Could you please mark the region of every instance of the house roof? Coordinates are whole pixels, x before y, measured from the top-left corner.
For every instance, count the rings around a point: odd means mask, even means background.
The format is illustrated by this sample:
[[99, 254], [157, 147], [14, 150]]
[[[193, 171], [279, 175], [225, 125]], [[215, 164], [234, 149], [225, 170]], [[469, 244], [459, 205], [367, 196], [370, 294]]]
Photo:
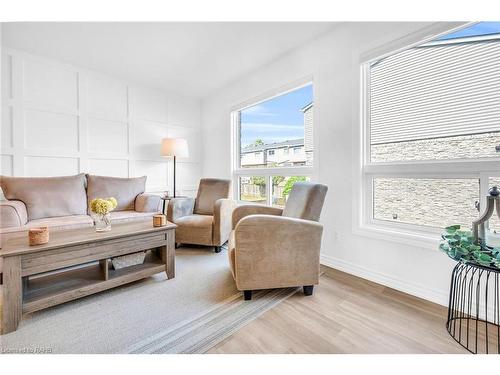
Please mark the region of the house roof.
[[305, 139], [301, 138], [300, 139], [288, 140], [287, 141], [268, 144], [260, 145], [252, 145], [242, 148], [241, 153], [247, 153], [261, 151], [270, 149], [274, 149], [286, 147], [300, 146], [304, 145], [304, 140]]
[[312, 102], [310, 102], [310, 103], [301, 108], [302, 113], [303, 112], [307, 112], [306, 111], [313, 107], [314, 103]]

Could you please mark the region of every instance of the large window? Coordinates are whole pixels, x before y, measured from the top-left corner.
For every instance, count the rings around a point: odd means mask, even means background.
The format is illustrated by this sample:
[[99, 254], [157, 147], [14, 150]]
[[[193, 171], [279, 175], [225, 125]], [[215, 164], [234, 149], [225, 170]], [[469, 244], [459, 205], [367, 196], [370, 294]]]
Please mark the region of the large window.
[[237, 197], [240, 201], [272, 205], [282, 207], [285, 203], [291, 188], [296, 181], [309, 180], [313, 172], [314, 152], [313, 129], [313, 112], [314, 108], [313, 93], [313, 86], [309, 81], [264, 97], [232, 112], [232, 117], [234, 134], [233, 173], [235, 184], [238, 188]]
[[[469, 227], [476, 218], [489, 186], [498, 182], [500, 167], [500, 23], [479, 23], [402, 51], [371, 60], [364, 64], [365, 97], [364, 106], [364, 155], [363, 180], [364, 224], [409, 231], [437, 232], [447, 225], [458, 224]], [[493, 221], [492, 226], [498, 226], [497, 221]]]

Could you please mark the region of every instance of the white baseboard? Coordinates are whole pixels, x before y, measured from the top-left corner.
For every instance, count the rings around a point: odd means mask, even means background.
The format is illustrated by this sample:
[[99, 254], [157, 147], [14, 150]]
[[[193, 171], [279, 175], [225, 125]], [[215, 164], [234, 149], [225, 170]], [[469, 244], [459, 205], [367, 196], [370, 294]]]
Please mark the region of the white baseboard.
[[368, 280], [397, 290], [447, 307], [448, 303], [448, 291], [442, 291], [431, 289], [421, 285], [410, 283], [392, 276], [375, 271], [370, 270], [364, 267], [333, 257], [326, 255], [321, 255], [320, 261], [323, 265], [351, 274]]

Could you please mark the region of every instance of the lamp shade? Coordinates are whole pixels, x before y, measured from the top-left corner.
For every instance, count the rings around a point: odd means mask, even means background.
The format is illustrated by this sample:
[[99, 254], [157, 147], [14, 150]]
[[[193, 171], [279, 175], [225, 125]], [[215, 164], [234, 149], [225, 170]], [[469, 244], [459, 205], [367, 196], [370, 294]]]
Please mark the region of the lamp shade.
[[186, 139], [181, 138], [163, 138], [161, 144], [161, 155], [164, 156], [189, 157], [188, 146]]

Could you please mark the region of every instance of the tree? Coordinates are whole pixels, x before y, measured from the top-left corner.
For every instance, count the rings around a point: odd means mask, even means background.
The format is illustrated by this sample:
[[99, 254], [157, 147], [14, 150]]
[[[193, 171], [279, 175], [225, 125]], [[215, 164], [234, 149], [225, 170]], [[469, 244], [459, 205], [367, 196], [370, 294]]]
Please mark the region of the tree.
[[256, 139], [253, 144], [255, 146], [259, 146], [264, 145], [264, 141], [261, 139]]
[[284, 181], [285, 177], [283, 176], [273, 176], [272, 178], [272, 182], [273, 186], [277, 186], [282, 182]]

